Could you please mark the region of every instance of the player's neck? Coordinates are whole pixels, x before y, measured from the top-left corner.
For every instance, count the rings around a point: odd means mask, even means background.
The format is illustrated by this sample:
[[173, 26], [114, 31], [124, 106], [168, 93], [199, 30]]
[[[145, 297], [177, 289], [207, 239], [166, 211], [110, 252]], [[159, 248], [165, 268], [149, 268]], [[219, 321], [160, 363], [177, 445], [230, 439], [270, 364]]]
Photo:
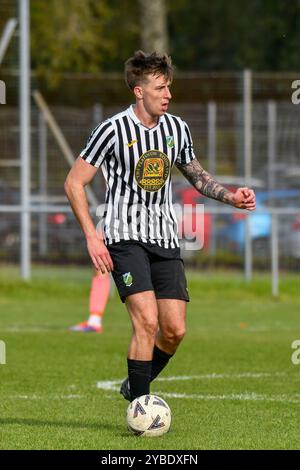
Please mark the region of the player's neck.
[[150, 129], [154, 127], [158, 124], [159, 120], [159, 116], [153, 116], [148, 113], [145, 109], [145, 108], [136, 104], [133, 108], [134, 111], [140, 122], [146, 127]]

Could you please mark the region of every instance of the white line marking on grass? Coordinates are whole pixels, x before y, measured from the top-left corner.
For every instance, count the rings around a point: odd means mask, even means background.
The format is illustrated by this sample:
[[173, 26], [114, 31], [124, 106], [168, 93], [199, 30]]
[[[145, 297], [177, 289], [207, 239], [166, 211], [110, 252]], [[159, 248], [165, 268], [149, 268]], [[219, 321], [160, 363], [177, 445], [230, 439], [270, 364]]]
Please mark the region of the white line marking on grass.
[[252, 378], [262, 378], [287, 375], [283, 372], [265, 373], [260, 373], [244, 372], [246, 373], [228, 374], [229, 373], [222, 374], [216, 373], [208, 374], [204, 374], [192, 376], [177, 376], [162, 378], [157, 378], [156, 381], [175, 381], [188, 380], [215, 379], [219, 379]]
[[117, 380], [113, 381], [98, 381], [96, 385], [96, 388], [104, 390], [113, 391], [119, 391], [122, 380]]
[[298, 398], [299, 395], [290, 396], [288, 395], [266, 395], [258, 394], [254, 392], [247, 392], [239, 394], [218, 395], [190, 394], [170, 393], [166, 393], [161, 391], [157, 391], [156, 394], [171, 398], [197, 399], [198, 400], [213, 400], [244, 401], [255, 401], [276, 402], [291, 403], [296, 404], [300, 403], [300, 397]]
[[68, 399], [66, 400], [73, 399], [80, 399], [87, 398], [83, 395], [79, 395], [72, 394], [68, 395], [43, 395], [45, 396], [39, 395], [17, 395], [3, 396], [7, 399], [14, 399], [19, 400], [17, 399], [24, 400], [44, 400], [42, 399], [51, 400], [61, 400]]
[[[284, 394], [280, 395], [268, 395], [258, 394], [254, 392], [246, 392], [239, 394], [224, 394], [220, 395], [206, 394], [169, 393], [164, 391], [156, 391], [155, 394], [171, 398], [207, 400], [206, 401], [212, 400], [245, 401], [259, 401], [272, 402], [293, 403], [295, 404], [300, 403], [300, 394], [288, 395]], [[217, 373], [192, 376], [178, 376], [159, 378], [156, 380], [161, 382], [190, 380], [213, 379], [258, 378], [265, 378], [277, 376], [279, 377], [286, 375], [284, 372], [264, 373], [257, 373], [245, 372], [247, 373], [231, 374], [215, 374]], [[96, 385], [97, 388], [107, 391], [119, 392], [120, 385], [123, 380], [114, 380], [110, 381], [98, 381]]]
[[2, 332], [13, 333], [34, 333], [47, 332], [51, 332], [68, 331], [62, 327], [50, 327], [45, 326], [37, 327], [28, 327], [12, 326], [10, 327], [0, 327], [0, 331]]
[[[205, 374], [190, 376], [174, 376], [158, 378], [155, 380], [160, 382], [169, 381], [176, 381], [199, 380], [203, 380], [207, 379], [210, 380], [219, 379], [252, 378], [264, 378], [278, 376], [282, 376], [287, 375], [283, 372], [278, 372], [268, 373], [260, 372], [256, 373], [250, 372], [244, 372], [246, 373], [228, 374], [229, 373], [221, 374], [217, 373]], [[114, 391], [119, 390], [121, 383], [123, 379], [119, 380], [107, 381], [101, 381], [97, 382], [96, 387], [100, 389], [106, 390], [110, 390]]]
[[288, 332], [297, 330], [298, 329], [299, 331], [299, 325], [298, 325], [294, 327], [288, 327], [283, 325], [281, 326], [278, 325], [278, 326], [275, 325], [274, 327], [270, 326], [256, 326], [250, 327], [252, 326], [246, 327], [242, 331], [254, 333], [269, 332], [280, 332], [284, 331]]

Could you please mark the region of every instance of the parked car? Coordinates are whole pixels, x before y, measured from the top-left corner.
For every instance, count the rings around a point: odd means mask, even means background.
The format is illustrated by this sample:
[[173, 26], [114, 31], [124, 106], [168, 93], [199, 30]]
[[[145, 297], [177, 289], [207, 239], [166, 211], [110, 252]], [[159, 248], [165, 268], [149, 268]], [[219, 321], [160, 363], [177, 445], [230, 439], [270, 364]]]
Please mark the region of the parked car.
[[[269, 210], [272, 207], [283, 210], [279, 217], [279, 240], [281, 251], [285, 254], [295, 257], [300, 257], [300, 225], [299, 221], [300, 215], [300, 190], [296, 189], [280, 189], [271, 191], [261, 190], [256, 190], [256, 202], [257, 210], [249, 214], [249, 224], [250, 234], [254, 249], [258, 255], [266, 252], [270, 249], [270, 245], [272, 230], [272, 215]], [[245, 234], [246, 228], [245, 219], [248, 214], [236, 212], [223, 217], [223, 225], [217, 234], [218, 243], [222, 245], [229, 245], [232, 250], [238, 253], [243, 252], [246, 238]], [[284, 208], [295, 208], [299, 207], [299, 214], [293, 215], [285, 214]]]
[[[257, 209], [256, 211], [249, 213], [242, 211], [234, 211], [229, 214], [219, 214], [215, 217], [209, 210], [209, 202], [199, 192], [184, 181], [185, 180], [175, 182], [173, 193], [174, 201], [182, 205], [189, 204], [194, 210], [197, 204], [205, 204], [205, 208], [202, 225], [198, 222], [197, 226], [202, 228], [199, 237], [204, 237], [203, 249], [209, 249], [214, 238], [217, 247], [227, 249], [237, 254], [243, 253], [245, 246], [245, 232], [246, 228], [245, 219], [249, 216], [249, 229], [254, 251], [257, 256], [269, 253], [272, 229], [272, 215], [269, 210], [272, 207], [283, 210], [279, 217], [279, 240], [281, 253], [296, 258], [300, 258], [300, 189], [281, 189], [270, 191], [260, 188], [255, 188]], [[184, 218], [178, 218], [179, 230], [189, 239], [191, 234], [187, 232], [187, 227], [192, 227], [193, 233], [196, 226], [196, 218], [203, 215], [197, 215], [196, 211], [192, 211], [192, 221], [186, 222], [187, 213]], [[284, 209], [299, 207], [299, 214], [285, 214]], [[233, 192], [242, 184], [223, 184]]]
[[[214, 216], [210, 211], [211, 204], [219, 204], [216, 202], [208, 199], [201, 194], [184, 180], [182, 179], [173, 183], [173, 201], [183, 207], [187, 208], [190, 210], [180, 211], [177, 215], [179, 229], [179, 233], [183, 233], [184, 239], [190, 240], [195, 233], [196, 227], [198, 231], [197, 238], [203, 240], [203, 244], [202, 248], [208, 251], [212, 243], [214, 234], [216, 230], [219, 230], [219, 222], [216, 227]], [[237, 190], [238, 185], [221, 183], [230, 190], [233, 191]], [[196, 205], [204, 205], [204, 212], [196, 212]], [[228, 223], [228, 215], [225, 216], [226, 226]], [[184, 243], [182, 245], [184, 248]]]
[[[39, 259], [40, 256], [47, 257], [50, 259], [63, 259], [63, 257], [85, 257], [86, 247], [79, 225], [74, 217], [72, 213], [63, 214], [59, 212], [59, 206], [56, 213], [42, 214], [33, 211], [31, 218], [31, 241], [32, 255], [34, 259]], [[0, 259], [18, 260], [20, 252], [20, 238], [21, 222], [20, 213], [16, 212], [2, 212], [0, 215]], [[19, 189], [14, 188], [5, 181], [0, 180], [0, 205], [20, 205], [20, 193]], [[41, 252], [41, 233], [40, 231], [41, 215], [44, 215], [42, 220], [46, 241], [43, 255]]]

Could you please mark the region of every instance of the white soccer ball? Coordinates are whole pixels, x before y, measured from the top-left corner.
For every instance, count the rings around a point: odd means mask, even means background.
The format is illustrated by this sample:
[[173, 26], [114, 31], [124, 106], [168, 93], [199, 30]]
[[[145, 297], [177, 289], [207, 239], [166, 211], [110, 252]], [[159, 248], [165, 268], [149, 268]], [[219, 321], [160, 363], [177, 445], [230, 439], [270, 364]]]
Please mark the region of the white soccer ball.
[[126, 419], [128, 430], [136, 436], [160, 436], [164, 434], [169, 430], [171, 423], [171, 411], [167, 403], [161, 398], [155, 395], [144, 395], [132, 401], [128, 407]]

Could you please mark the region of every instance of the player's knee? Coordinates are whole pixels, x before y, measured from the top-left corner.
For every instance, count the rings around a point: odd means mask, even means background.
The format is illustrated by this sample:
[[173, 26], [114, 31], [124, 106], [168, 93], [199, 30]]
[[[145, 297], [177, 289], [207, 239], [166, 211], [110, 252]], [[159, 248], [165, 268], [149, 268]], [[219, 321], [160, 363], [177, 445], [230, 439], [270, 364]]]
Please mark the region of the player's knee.
[[176, 346], [180, 344], [185, 335], [185, 328], [181, 328], [183, 327], [179, 328], [175, 328], [171, 330], [168, 331], [165, 336], [165, 340], [170, 344], [174, 346]]
[[157, 333], [158, 329], [158, 323], [155, 319], [153, 320], [147, 320], [144, 324], [144, 328], [147, 334], [152, 337], [155, 337]]
[[148, 319], [141, 322], [136, 329], [136, 333], [140, 336], [145, 336], [153, 338], [156, 336], [158, 329], [158, 323], [156, 319]]
[[185, 329], [182, 329], [175, 331], [174, 336], [174, 343], [177, 345], [181, 344], [180, 343], [183, 339], [185, 335]]

